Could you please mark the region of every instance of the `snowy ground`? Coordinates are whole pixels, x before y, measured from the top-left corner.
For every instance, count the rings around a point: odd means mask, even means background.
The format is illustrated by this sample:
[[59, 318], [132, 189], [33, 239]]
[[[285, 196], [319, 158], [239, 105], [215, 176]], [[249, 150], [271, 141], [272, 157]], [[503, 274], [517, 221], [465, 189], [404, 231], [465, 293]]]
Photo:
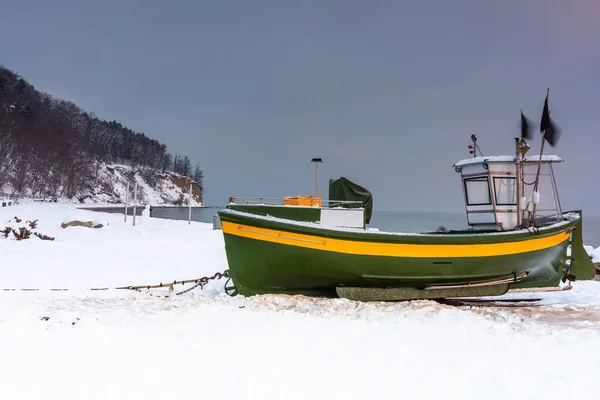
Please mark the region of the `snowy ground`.
[[[600, 361], [600, 282], [576, 282], [572, 291], [543, 294], [542, 306], [506, 307], [450, 307], [427, 301], [392, 303], [361, 303], [341, 299], [331, 300], [284, 296], [228, 297], [222, 291], [223, 280], [212, 283], [205, 288], [175, 297], [162, 289], [139, 292], [113, 290], [90, 292], [88, 288], [151, 284], [200, 277], [227, 269], [221, 231], [213, 231], [209, 224], [154, 219], [123, 223], [123, 215], [78, 211], [71, 205], [39, 204], [0, 209], [1, 223], [15, 216], [25, 219], [39, 219], [38, 232], [57, 238], [53, 241], [0, 239], [0, 288], [40, 288], [36, 292], [0, 291], [0, 399], [147, 399], [219, 397], [251, 399], [370, 398], [552, 399], [557, 398], [595, 399]], [[60, 228], [61, 221], [70, 216], [83, 219], [108, 221], [110, 226], [98, 229], [78, 227]], [[50, 288], [68, 288], [66, 292], [52, 292]]]

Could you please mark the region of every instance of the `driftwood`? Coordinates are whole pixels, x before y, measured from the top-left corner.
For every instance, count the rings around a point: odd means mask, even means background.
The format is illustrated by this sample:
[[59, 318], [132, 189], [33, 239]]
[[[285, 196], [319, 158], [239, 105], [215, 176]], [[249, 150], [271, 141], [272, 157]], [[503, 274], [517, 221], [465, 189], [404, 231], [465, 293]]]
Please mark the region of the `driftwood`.
[[73, 220], [75, 221], [70, 221], [66, 223], [62, 223], [61, 226], [64, 229], [68, 227], [75, 226], [81, 226], [91, 228], [93, 225], [91, 221], [83, 221]]
[[45, 235], [39, 233], [35, 232], [34, 231], [34, 235], [41, 239], [42, 240], [48, 240], [53, 241], [54, 239], [55, 238]]
[[97, 223], [96, 225], [91, 221], [84, 221], [75, 220], [64, 223], [62, 223], [61, 226], [64, 229], [71, 226], [81, 226], [91, 228], [102, 228], [104, 225], [101, 223]]
[[10, 227], [6, 227], [4, 230], [0, 231], [6, 238], [12, 232], [16, 239], [20, 241], [20, 240], [29, 239], [32, 233], [36, 236], [42, 240], [49, 240], [53, 242], [54, 238], [37, 232], [32, 232], [25, 227], [20, 227], [18, 231]]
[[27, 239], [30, 237], [31, 233], [28, 229], [24, 227], [20, 227], [18, 232], [14, 229], [12, 229], [12, 233], [13, 233], [17, 240], [22, 240]]
[[[32, 234], [42, 240], [48, 240], [53, 241], [55, 238], [36, 232], [31, 231], [35, 228], [36, 230], [38, 219], [31, 221], [28, 220], [25, 222], [32, 230], [28, 229], [29, 228], [23, 226], [16, 229], [7, 226], [2, 230], [0, 232], [7, 238], [11, 232], [18, 241], [22, 240], [29, 239]], [[23, 220], [15, 216], [14, 219], [18, 224]]]

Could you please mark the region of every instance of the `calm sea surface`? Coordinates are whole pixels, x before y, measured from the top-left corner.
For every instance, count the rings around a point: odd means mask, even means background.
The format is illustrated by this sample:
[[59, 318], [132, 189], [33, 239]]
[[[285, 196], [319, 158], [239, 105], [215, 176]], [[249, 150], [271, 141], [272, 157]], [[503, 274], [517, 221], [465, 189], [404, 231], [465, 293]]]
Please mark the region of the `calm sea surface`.
[[[369, 226], [383, 231], [404, 232], [418, 232], [435, 231], [440, 225], [448, 229], [458, 229], [467, 228], [466, 215], [462, 213], [437, 213], [386, 211], [374, 211]], [[600, 217], [588, 217], [584, 215], [583, 227], [584, 243], [596, 247], [600, 246]], [[152, 210], [152, 217], [180, 220], [188, 220], [188, 208], [182, 207], [157, 207]], [[213, 217], [221, 207], [206, 207], [204, 208], [192, 208], [192, 221], [212, 223]], [[109, 212], [123, 213], [123, 210], [110, 210]], [[140, 214], [142, 209], [138, 208], [136, 214]], [[129, 215], [133, 212], [129, 208]]]

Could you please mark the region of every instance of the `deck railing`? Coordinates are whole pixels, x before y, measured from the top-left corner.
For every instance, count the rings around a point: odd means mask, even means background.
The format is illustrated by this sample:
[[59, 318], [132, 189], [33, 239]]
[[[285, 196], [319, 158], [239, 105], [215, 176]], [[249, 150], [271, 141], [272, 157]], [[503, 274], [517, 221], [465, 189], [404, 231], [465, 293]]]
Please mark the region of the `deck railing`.
[[[260, 197], [229, 197], [229, 204], [260, 205], [284, 205], [284, 200], [286, 200], [282, 198]], [[356, 207], [363, 207], [363, 201], [334, 200], [318, 199], [314, 199], [304, 198], [303, 201], [308, 201], [310, 206], [316, 206], [320, 204], [326, 205], [329, 207], [340, 205], [352, 205]]]

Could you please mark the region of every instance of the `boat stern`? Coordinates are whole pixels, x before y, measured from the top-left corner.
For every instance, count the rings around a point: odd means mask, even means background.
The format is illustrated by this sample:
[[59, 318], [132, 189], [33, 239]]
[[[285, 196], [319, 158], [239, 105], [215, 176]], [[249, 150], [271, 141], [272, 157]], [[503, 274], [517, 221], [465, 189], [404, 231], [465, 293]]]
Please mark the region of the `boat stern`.
[[590, 280], [595, 279], [596, 269], [590, 257], [584, 247], [583, 236], [583, 230], [582, 226], [583, 220], [581, 210], [568, 211], [568, 213], [574, 213], [579, 215], [579, 219], [572, 234], [570, 254], [568, 259], [569, 263], [568, 273], [572, 276], [573, 280]]

